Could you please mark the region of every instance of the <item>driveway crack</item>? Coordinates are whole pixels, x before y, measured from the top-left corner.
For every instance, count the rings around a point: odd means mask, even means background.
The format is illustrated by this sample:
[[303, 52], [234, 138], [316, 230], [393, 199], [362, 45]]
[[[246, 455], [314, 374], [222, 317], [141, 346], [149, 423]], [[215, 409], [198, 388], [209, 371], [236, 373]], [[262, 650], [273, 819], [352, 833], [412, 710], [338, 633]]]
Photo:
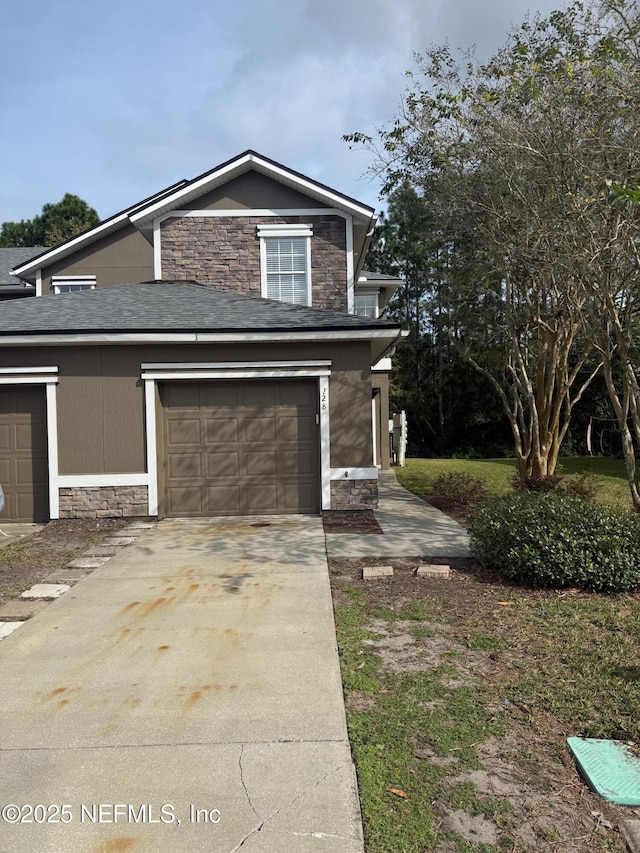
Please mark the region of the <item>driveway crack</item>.
[[239, 758], [239, 762], [240, 780], [246, 796], [248, 802], [251, 808], [255, 815], [259, 818], [259, 816], [254, 806], [252, 801], [244, 779], [244, 774], [242, 760], [243, 760], [244, 746], [242, 743]]
[[[351, 766], [351, 762], [347, 761], [328, 771], [320, 777], [312, 784], [300, 792], [269, 815], [247, 834], [230, 853], [237, 853], [251, 837], [260, 832], [264, 831], [265, 827], [285, 809], [293, 805], [320, 785], [324, 780], [346, 768]], [[297, 832], [291, 831], [287, 834], [298, 836], [315, 837], [324, 837], [339, 838], [342, 836], [336, 836], [313, 832]], [[258, 816], [251, 802], [244, 780], [241, 775], [241, 780], [250, 804], [254, 812]], [[241, 750], [240, 762], [242, 759], [242, 752]]]

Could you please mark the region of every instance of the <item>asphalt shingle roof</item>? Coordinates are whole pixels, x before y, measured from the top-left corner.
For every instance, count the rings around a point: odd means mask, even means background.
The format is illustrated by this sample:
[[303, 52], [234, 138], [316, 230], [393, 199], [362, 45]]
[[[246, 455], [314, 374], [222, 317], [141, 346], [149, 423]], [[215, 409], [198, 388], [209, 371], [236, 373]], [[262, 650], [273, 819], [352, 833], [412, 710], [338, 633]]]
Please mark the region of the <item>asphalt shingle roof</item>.
[[20, 334], [119, 332], [195, 331], [230, 332], [311, 331], [383, 329], [399, 330], [398, 324], [381, 320], [373, 320], [335, 311], [313, 308], [222, 291], [192, 282], [152, 281], [66, 294], [44, 296], [3, 305], [0, 314], [0, 336]]
[[11, 270], [28, 260], [38, 253], [43, 251], [43, 247], [35, 246], [33, 247], [5, 248], [0, 248], [0, 286], [10, 285], [14, 286], [24, 284], [21, 280], [15, 276], [11, 275]]

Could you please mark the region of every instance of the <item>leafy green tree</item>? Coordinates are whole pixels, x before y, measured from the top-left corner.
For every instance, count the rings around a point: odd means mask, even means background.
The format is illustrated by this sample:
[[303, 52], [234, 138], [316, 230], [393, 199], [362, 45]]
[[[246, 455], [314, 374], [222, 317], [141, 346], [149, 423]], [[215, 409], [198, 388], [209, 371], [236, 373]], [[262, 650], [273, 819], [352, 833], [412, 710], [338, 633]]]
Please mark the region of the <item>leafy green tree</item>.
[[451, 344], [442, 320], [448, 315], [447, 302], [450, 253], [446, 244], [443, 212], [439, 210], [434, 193], [428, 199], [406, 182], [388, 195], [388, 214], [382, 214], [364, 266], [368, 269], [401, 277], [403, 281], [388, 309], [388, 316], [403, 323], [410, 334], [396, 354], [391, 379], [391, 404], [396, 410], [405, 409], [408, 415], [410, 452], [420, 455], [441, 455], [473, 446], [476, 450], [484, 445], [486, 452], [498, 453], [508, 444], [503, 435], [503, 421], [488, 383], [471, 376], [472, 370]]
[[[492, 383], [509, 420], [521, 477], [552, 475], [575, 406], [604, 362], [604, 370], [625, 352], [611, 309], [620, 305], [620, 293], [635, 294], [618, 325], [627, 330], [635, 307], [636, 253], [631, 225], [633, 205], [627, 203], [625, 224], [610, 195], [623, 200], [640, 172], [640, 115], [637, 109], [638, 75], [638, 9], [636, 0], [607, 0], [601, 3], [571, 3], [564, 11], [528, 20], [509, 35], [504, 47], [485, 64], [470, 56], [462, 67], [446, 47], [434, 48], [420, 58], [400, 115], [380, 135], [379, 142], [358, 133], [346, 138], [353, 144], [364, 143], [375, 153], [374, 170], [384, 175], [388, 192], [407, 181], [427, 194], [435, 188], [441, 210], [447, 210], [445, 242], [452, 254], [447, 323], [448, 334], [475, 369]], [[627, 368], [627, 391], [622, 390], [620, 418], [637, 403], [631, 369]], [[609, 388], [616, 383], [613, 369]]]
[[98, 224], [100, 220], [97, 212], [76, 195], [66, 193], [60, 202], [44, 204], [40, 215], [36, 215], [33, 219], [16, 222], [5, 222], [0, 229], [0, 247], [54, 246]]

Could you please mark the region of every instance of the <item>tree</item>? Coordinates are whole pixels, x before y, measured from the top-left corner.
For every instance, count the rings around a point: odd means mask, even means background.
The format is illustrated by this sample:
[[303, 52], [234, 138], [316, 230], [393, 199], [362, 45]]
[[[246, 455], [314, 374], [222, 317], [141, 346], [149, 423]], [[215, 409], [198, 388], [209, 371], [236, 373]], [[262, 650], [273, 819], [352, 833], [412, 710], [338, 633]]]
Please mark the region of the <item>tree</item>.
[[5, 222], [0, 229], [0, 247], [42, 246], [54, 246], [98, 224], [100, 220], [97, 212], [76, 195], [66, 193], [60, 202], [44, 204], [40, 215], [36, 215], [33, 219], [16, 222]]
[[450, 255], [444, 242], [444, 212], [437, 209], [435, 196], [431, 192], [428, 199], [407, 181], [388, 195], [388, 214], [382, 213], [365, 263], [366, 269], [401, 277], [404, 282], [392, 299], [387, 311], [388, 316], [401, 322], [410, 333], [394, 358], [390, 392], [391, 403], [397, 409], [406, 409], [411, 428], [409, 435], [410, 452], [419, 455], [441, 455], [472, 446], [477, 449], [484, 444], [485, 452], [501, 453], [505, 445], [503, 419], [496, 407], [489, 384], [470, 375], [471, 370], [452, 345], [443, 323], [448, 314], [448, 280], [450, 273]]
[[577, 1], [546, 19], [535, 17], [510, 34], [503, 49], [483, 65], [471, 55], [461, 68], [447, 47], [434, 48], [419, 60], [400, 116], [380, 134], [380, 145], [362, 134], [352, 134], [347, 141], [366, 144], [375, 154], [374, 170], [384, 175], [387, 192], [407, 179], [416, 187], [436, 188], [440, 207], [449, 210], [447, 241], [457, 273], [452, 278], [448, 331], [468, 361], [493, 384], [510, 422], [520, 475], [539, 477], [552, 474], [576, 404], [599, 369], [607, 346], [621, 356], [621, 343], [611, 338], [611, 321], [603, 325], [603, 307], [615, 305], [621, 287], [630, 287], [629, 271], [636, 263], [629, 241], [624, 242], [608, 197], [607, 181], [627, 188], [630, 176], [640, 175], [640, 118], [636, 109], [637, 63], [621, 32], [638, 34], [637, 0], [613, 0], [588, 7]]

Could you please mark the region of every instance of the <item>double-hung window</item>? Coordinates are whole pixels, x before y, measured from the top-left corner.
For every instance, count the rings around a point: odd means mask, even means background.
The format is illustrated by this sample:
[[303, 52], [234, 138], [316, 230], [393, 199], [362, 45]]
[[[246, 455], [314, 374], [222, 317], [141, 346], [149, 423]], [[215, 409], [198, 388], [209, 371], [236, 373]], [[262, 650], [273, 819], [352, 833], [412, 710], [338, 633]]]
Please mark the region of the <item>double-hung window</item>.
[[308, 225], [284, 224], [258, 225], [258, 235], [260, 242], [262, 296], [270, 299], [304, 305], [311, 305], [311, 269], [310, 248], [312, 228]]
[[96, 275], [86, 275], [84, 276], [53, 276], [51, 280], [52, 289], [55, 294], [71, 293], [84, 290], [95, 289], [96, 285]]

